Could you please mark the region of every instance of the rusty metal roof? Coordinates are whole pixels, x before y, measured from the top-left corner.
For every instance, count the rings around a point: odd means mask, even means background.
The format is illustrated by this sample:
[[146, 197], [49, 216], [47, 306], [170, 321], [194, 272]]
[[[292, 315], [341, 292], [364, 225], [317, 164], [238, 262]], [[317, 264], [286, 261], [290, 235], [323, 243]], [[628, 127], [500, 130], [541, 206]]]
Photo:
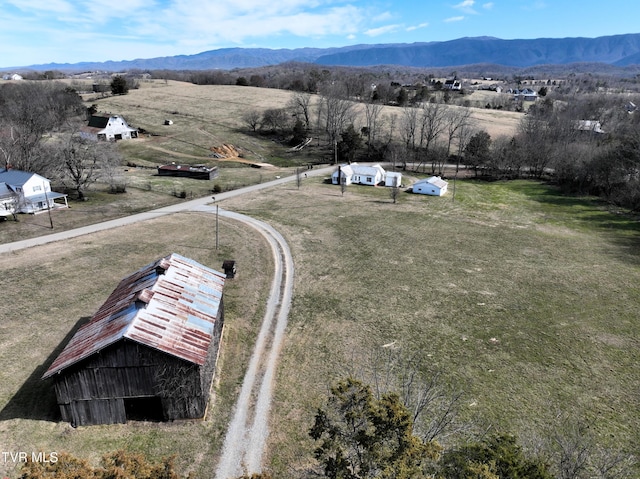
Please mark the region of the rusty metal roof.
[[47, 378], [125, 338], [202, 366], [206, 359], [222, 297], [225, 275], [178, 254], [173, 253], [146, 266], [123, 279], [87, 324], [81, 326], [43, 376]]

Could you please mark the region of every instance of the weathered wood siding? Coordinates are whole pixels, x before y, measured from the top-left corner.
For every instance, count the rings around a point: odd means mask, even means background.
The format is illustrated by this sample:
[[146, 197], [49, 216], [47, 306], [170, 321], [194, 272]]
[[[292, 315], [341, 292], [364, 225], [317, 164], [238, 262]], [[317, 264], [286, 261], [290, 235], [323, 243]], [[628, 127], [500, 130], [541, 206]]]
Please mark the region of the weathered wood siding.
[[60, 373], [55, 378], [55, 391], [63, 420], [75, 426], [99, 424], [125, 423], [127, 419], [124, 398], [160, 397], [165, 420], [202, 418], [205, 414], [214, 373], [224, 318], [224, 308], [221, 304], [206, 362], [200, 366], [129, 340], [123, 339]]

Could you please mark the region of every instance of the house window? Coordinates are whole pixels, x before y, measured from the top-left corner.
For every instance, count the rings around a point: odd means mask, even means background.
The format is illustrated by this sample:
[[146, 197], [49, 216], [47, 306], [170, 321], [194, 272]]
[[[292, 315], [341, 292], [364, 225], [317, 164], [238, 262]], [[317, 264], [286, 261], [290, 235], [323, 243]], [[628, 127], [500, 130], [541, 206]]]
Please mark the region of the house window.
[[367, 182], [370, 183], [372, 182], [372, 178], [371, 177], [367, 177]]
[[37, 192], [42, 190], [42, 187], [39, 185], [37, 185], [33, 187], [33, 192]]

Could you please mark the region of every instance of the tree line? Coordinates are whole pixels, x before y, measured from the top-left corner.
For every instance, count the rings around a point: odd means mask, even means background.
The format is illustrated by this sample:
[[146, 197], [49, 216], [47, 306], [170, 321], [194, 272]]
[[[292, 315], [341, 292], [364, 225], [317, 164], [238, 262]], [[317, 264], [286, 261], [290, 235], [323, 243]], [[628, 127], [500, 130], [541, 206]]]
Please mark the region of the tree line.
[[[432, 83], [413, 89], [405, 101], [399, 101], [379, 92], [385, 88], [362, 80], [338, 81], [332, 74], [323, 79], [320, 75], [316, 84], [318, 94], [296, 91], [287, 105], [265, 111], [251, 110], [242, 118], [252, 132], [277, 135], [295, 145], [311, 134], [323, 136], [327, 147], [333, 150], [331, 161], [386, 161], [405, 170], [443, 175], [447, 163], [468, 168], [476, 177], [490, 179], [534, 178], [553, 181], [567, 193], [597, 195], [612, 203], [634, 211], [640, 208], [640, 111], [636, 112], [636, 105], [640, 106], [640, 96], [612, 91], [596, 91], [606, 86], [606, 82], [585, 83], [572, 78], [556, 87], [544, 81], [538, 89], [545, 94], [527, 106], [515, 134], [493, 138], [475, 126], [471, 118], [471, 109], [447, 99], [447, 95], [465, 95], [460, 93], [444, 92]], [[396, 107], [390, 110], [382, 107], [390, 104]]]

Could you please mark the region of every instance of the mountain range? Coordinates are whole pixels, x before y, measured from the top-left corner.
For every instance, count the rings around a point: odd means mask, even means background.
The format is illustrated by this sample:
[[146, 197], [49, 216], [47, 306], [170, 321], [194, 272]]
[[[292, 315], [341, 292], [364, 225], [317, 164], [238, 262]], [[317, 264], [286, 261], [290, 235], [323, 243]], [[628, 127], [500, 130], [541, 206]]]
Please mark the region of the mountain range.
[[624, 34], [592, 38], [550, 38], [505, 40], [492, 37], [467, 37], [448, 41], [405, 44], [365, 44], [334, 48], [269, 49], [263, 48], [227, 48], [208, 51], [192, 55], [184, 55], [125, 61], [89, 62], [70, 64], [53, 63], [20, 67], [24, 69], [39, 70], [86, 71], [121, 71], [134, 69], [149, 70], [197, 70], [246, 68], [273, 65], [289, 62], [313, 63], [323, 65], [360, 67], [382, 65], [394, 65], [410, 67], [449, 67], [485, 63], [519, 68], [541, 65], [561, 65], [575, 63], [601, 63], [621, 67], [640, 64], [640, 34]]

